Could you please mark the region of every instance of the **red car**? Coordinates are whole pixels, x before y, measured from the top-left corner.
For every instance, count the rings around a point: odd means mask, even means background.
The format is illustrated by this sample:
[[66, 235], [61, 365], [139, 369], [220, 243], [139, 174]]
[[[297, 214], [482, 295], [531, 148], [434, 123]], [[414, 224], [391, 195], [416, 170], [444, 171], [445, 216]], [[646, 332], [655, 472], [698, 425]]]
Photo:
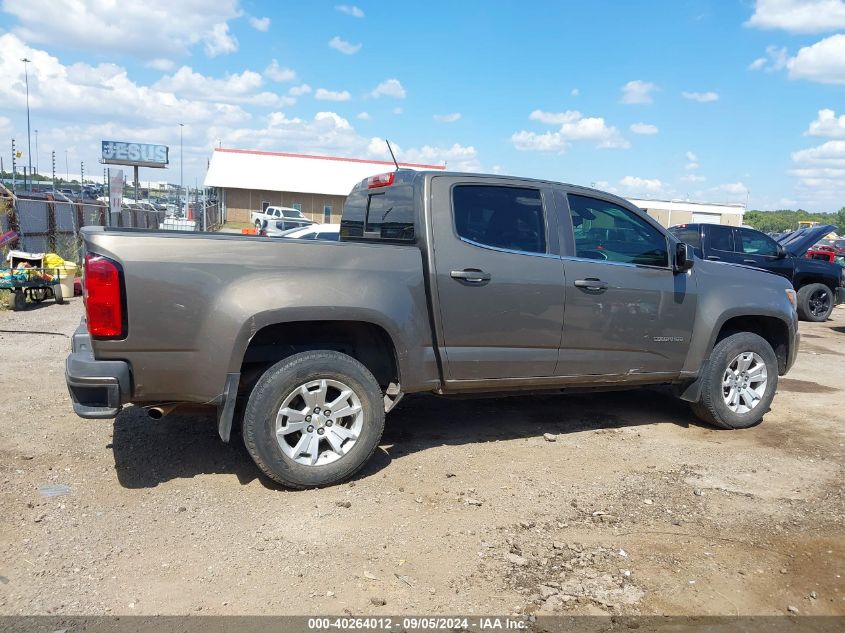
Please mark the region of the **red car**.
[[845, 238], [838, 238], [836, 239], [826, 239], [822, 240], [815, 245], [812, 249], [819, 251], [830, 251], [834, 253], [838, 256], [845, 256]]

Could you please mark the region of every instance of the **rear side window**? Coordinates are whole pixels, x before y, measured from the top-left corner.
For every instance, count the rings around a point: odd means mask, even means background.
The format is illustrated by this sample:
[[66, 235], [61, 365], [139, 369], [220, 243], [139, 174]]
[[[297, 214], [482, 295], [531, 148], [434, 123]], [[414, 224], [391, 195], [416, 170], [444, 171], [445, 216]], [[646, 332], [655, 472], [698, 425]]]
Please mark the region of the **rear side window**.
[[729, 227], [717, 225], [707, 225], [706, 231], [707, 233], [709, 248], [713, 250], [717, 250], [727, 252], [734, 252], [734, 242], [733, 229]]
[[340, 236], [346, 238], [369, 238], [404, 241], [413, 241], [415, 237], [415, 210], [414, 187], [410, 184], [395, 184], [388, 187], [373, 190], [361, 189], [354, 190], [347, 198], [343, 207], [341, 223]]
[[452, 188], [453, 208], [456, 231], [460, 237], [482, 245], [530, 253], [546, 253], [546, 239], [545, 220], [540, 191], [535, 189], [484, 185], [459, 185]]
[[776, 242], [764, 234], [750, 229], [740, 228], [739, 233], [740, 251], [745, 254], [765, 256], [777, 256], [778, 250]]

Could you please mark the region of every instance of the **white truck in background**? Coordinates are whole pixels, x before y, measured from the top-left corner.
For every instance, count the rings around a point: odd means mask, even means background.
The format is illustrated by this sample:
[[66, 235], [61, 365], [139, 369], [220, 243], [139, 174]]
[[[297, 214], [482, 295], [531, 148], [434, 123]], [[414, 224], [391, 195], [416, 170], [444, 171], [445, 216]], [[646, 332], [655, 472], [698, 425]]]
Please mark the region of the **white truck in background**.
[[305, 227], [315, 223], [311, 220], [307, 219], [300, 210], [293, 208], [274, 206], [269, 206], [263, 212], [251, 212], [250, 217], [250, 221], [256, 228], [260, 230], [268, 228], [282, 230]]

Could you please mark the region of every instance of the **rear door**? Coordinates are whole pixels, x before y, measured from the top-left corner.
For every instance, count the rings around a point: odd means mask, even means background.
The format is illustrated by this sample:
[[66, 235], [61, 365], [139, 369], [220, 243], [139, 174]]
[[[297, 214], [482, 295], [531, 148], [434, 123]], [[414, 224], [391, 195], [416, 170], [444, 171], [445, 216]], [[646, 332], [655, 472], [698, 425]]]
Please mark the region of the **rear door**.
[[660, 373], [675, 374], [680, 371], [686, 358], [696, 308], [697, 296], [694, 276], [686, 273], [674, 274], [667, 236], [650, 221], [632, 209], [613, 200], [561, 191], [559, 208], [563, 259], [566, 279], [565, 292], [566, 309], [562, 346], [556, 374], [564, 376], [653, 374]]
[[439, 346], [445, 354], [447, 379], [452, 380], [484, 380], [552, 376], [556, 365], [563, 321], [563, 268], [558, 252], [557, 228], [551, 191], [546, 187], [535, 183], [520, 184], [510, 179], [437, 176], [431, 179], [431, 232], [436, 285]]
[[735, 232], [733, 227], [713, 224], [707, 224], [702, 227], [704, 236], [706, 259], [713, 261], [722, 261], [732, 263], [742, 263], [742, 259], [735, 249]]

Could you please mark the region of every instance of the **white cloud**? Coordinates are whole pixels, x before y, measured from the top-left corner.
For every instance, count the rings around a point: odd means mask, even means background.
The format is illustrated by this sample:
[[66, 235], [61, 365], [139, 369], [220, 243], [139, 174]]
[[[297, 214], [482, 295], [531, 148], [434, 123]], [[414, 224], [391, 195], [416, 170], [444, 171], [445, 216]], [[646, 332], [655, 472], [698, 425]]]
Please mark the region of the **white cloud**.
[[207, 56], [212, 57], [220, 55], [233, 53], [238, 50], [238, 41], [229, 31], [228, 23], [222, 22], [215, 24], [205, 38], [204, 50]]
[[845, 28], [845, 3], [841, 0], [757, 0], [754, 13], [746, 23], [746, 26], [764, 29], [779, 29], [794, 33], [816, 33], [839, 30]]
[[11, 129], [11, 122], [9, 118], [0, 115], [0, 132], [5, 133]]
[[579, 88], [573, 88], [570, 93], [571, 96], [576, 97], [580, 95], [580, 91]]
[[791, 156], [794, 162], [799, 163], [815, 165], [819, 165], [825, 167], [845, 167], [845, 140], [834, 140], [826, 142], [819, 146], [805, 149], [794, 152]]
[[748, 190], [744, 183], [740, 182], [736, 182], [732, 183], [727, 183], [719, 185], [716, 189], [723, 192], [733, 195], [746, 195]]
[[383, 96], [385, 96], [402, 99], [406, 97], [406, 91], [399, 80], [394, 78], [390, 78], [381, 82], [370, 94], [371, 97], [376, 98]]
[[681, 176], [681, 180], [685, 182], [702, 182], [706, 180], [706, 177], [694, 174], [689, 174], [682, 177]]
[[404, 110], [402, 107], [400, 107], [396, 106], [398, 107], [394, 107], [392, 111], [394, 115], [399, 115], [403, 114]]
[[346, 55], [352, 55], [358, 52], [362, 47], [362, 43], [353, 44], [335, 35], [328, 43], [329, 47], [334, 49]]
[[687, 162], [685, 169], [689, 171], [695, 170], [699, 168], [699, 165], [697, 155], [691, 151], [687, 151], [685, 155]]
[[296, 101], [289, 97], [280, 96], [268, 91], [258, 92], [264, 82], [261, 74], [248, 70], [218, 78], [210, 77], [194, 71], [191, 67], [183, 66], [171, 75], [165, 75], [151, 86], [155, 90], [172, 93], [207, 101], [225, 101], [231, 103], [240, 103], [263, 106], [291, 105]]
[[660, 191], [664, 188], [664, 184], [658, 179], [648, 179], [631, 176], [625, 176], [618, 182], [621, 186], [626, 188], [633, 193], [642, 192], [655, 193]]
[[629, 130], [633, 133], [643, 135], [651, 135], [658, 134], [659, 130], [656, 125], [639, 122], [631, 125]]
[[[101, 122], [106, 116], [111, 123], [152, 128], [179, 123], [207, 123], [213, 121], [222, 125], [238, 124], [249, 119], [249, 114], [232, 102], [211, 101], [204, 95], [192, 93], [181, 99], [174, 91], [157, 86], [141, 86], [131, 80], [125, 68], [112, 64], [91, 65], [78, 63], [66, 66], [47, 52], [27, 46], [13, 33], [0, 34], [0, 76], [5, 78], [0, 84], [0, 101], [7, 109], [25, 108], [23, 65], [18, 60], [25, 56], [33, 61], [29, 66], [30, 104], [33, 110], [64, 121], [73, 120], [78, 126], [89, 122]], [[220, 80], [240, 90], [236, 98], [247, 99], [255, 85], [253, 76], [258, 73], [246, 72]], [[185, 83], [169, 87], [180, 89], [195, 79], [190, 68], [185, 67], [180, 77]]]
[[113, 53], [138, 57], [145, 60], [183, 55], [200, 42], [209, 46], [214, 55], [231, 51], [234, 41], [222, 25], [240, 15], [239, 0], [209, 0], [186, 2], [174, 2], [170, 0], [145, 0], [141, 2], [120, 2], [101, 0], [94, 2], [84, 2], [76, 0], [3, 0], [2, 11], [15, 16], [21, 24], [13, 30], [24, 40], [32, 44], [54, 45], [58, 41], [64, 47], [80, 49], [88, 52]]
[[164, 58], [156, 58], [151, 60], [145, 64], [146, 67], [165, 72], [172, 70], [175, 64], [172, 60]]
[[687, 151], [685, 155], [686, 159], [689, 161], [694, 162], [698, 160], [697, 155], [691, 151]]
[[460, 113], [454, 112], [456, 113], [452, 113], [440, 115], [433, 115], [433, 119], [438, 122], [445, 123], [452, 123], [458, 121], [461, 117]]
[[261, 32], [266, 32], [269, 30], [271, 23], [271, 19], [268, 17], [263, 17], [259, 18], [252, 15], [249, 19], [249, 23], [251, 27]]
[[818, 115], [816, 119], [810, 123], [809, 128], [805, 134], [811, 136], [818, 136], [832, 138], [845, 138], [845, 113], [837, 118], [835, 111], [831, 109], [823, 109], [818, 111]]
[[351, 94], [347, 91], [332, 91], [322, 88], [318, 88], [315, 94], [315, 98], [318, 100], [337, 101], [337, 102], [348, 101], [351, 99]]
[[280, 66], [275, 58], [273, 58], [269, 66], [264, 71], [264, 75], [268, 78], [274, 81], [281, 82], [293, 81], [297, 76], [295, 71], [289, 68], [283, 67]]
[[529, 119], [552, 125], [561, 125], [557, 132], [537, 133], [525, 130], [514, 133], [511, 138], [515, 148], [524, 151], [549, 151], [564, 152], [575, 141], [591, 141], [599, 148], [626, 148], [631, 145], [620, 133], [616, 127], [607, 125], [603, 117], [584, 117], [579, 111], [569, 111], [557, 113], [535, 110], [529, 115]]
[[548, 112], [540, 110], [534, 110], [529, 114], [529, 119], [550, 125], [559, 125], [576, 121], [582, 118], [581, 112], [572, 110], [561, 112]]
[[418, 149], [411, 148], [400, 152], [396, 157], [402, 161], [426, 164], [444, 164], [451, 170], [476, 172], [481, 170], [477, 150], [472, 146], [464, 146], [456, 143], [448, 147], [432, 146], [426, 145]]
[[845, 33], [833, 35], [810, 46], [801, 48], [795, 56], [788, 61], [789, 79], [804, 79], [821, 83], [832, 84], [845, 84]]
[[789, 60], [787, 48], [771, 45], [766, 48], [766, 56], [755, 59], [749, 66], [748, 69], [753, 71], [762, 70], [769, 72], [779, 71], [787, 67]]
[[307, 84], [302, 84], [300, 85], [291, 87], [288, 92], [289, 96], [298, 97], [312, 92], [311, 86]]
[[718, 93], [712, 91], [704, 92], [689, 92], [685, 91], [681, 93], [683, 98], [703, 103], [718, 101], [719, 97]]
[[361, 111], [356, 117], [357, 119], [362, 120], [370, 120], [371, 118], [370, 114], [365, 111]]
[[343, 5], [338, 5], [334, 8], [339, 12], [358, 18], [364, 18], [365, 16], [364, 12], [358, 7], [354, 5], [350, 5], [342, 4]]
[[656, 85], [650, 82], [639, 80], [633, 80], [626, 83], [622, 88], [622, 94], [621, 103], [628, 104], [649, 104], [653, 102], [651, 93], [658, 89]]

